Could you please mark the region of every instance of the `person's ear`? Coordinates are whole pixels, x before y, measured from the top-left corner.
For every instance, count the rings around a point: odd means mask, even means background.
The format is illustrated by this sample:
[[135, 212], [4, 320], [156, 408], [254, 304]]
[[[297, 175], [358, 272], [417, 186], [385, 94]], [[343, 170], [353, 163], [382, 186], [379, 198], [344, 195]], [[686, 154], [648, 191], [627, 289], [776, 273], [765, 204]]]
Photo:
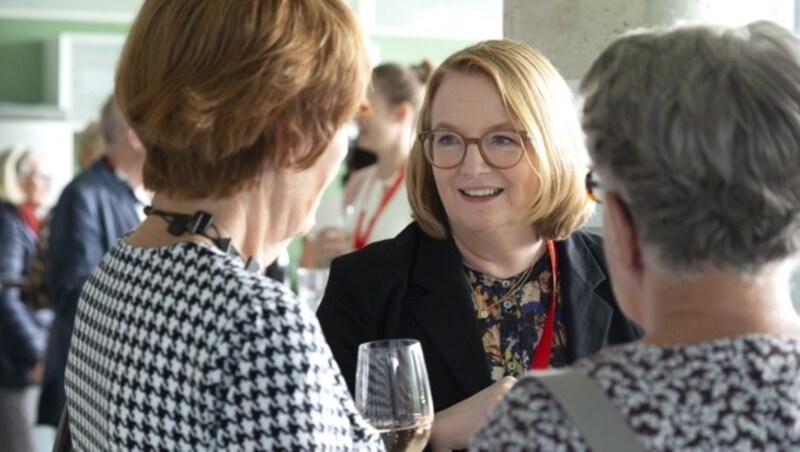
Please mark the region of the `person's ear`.
[[138, 152], [144, 152], [144, 147], [141, 141], [136, 133], [131, 128], [127, 128], [125, 136], [127, 141], [130, 148], [135, 150]]
[[410, 102], [404, 101], [394, 106], [394, 116], [396, 121], [401, 122], [413, 120], [414, 116], [414, 111], [413, 107]]
[[634, 222], [625, 202], [614, 193], [607, 193], [606, 197], [603, 202], [603, 207], [607, 210], [606, 215], [606, 219], [609, 223], [610, 233], [614, 234], [614, 240], [617, 246], [615, 251], [620, 263], [625, 270], [638, 273], [642, 272], [643, 260], [642, 252]]

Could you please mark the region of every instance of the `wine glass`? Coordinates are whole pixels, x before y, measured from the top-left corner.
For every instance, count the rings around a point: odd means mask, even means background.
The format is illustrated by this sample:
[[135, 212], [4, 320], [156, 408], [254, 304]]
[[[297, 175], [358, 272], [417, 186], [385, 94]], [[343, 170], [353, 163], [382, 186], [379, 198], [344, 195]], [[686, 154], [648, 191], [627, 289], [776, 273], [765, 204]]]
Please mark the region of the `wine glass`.
[[379, 431], [388, 452], [418, 452], [424, 448], [429, 438], [434, 415], [433, 406], [427, 373], [420, 343], [411, 339], [391, 339], [364, 343], [359, 346], [356, 379], [355, 403], [364, 418]]
[[299, 267], [296, 271], [297, 294], [301, 301], [305, 303], [312, 311], [316, 311], [323, 296], [327, 283], [329, 272], [329, 268], [309, 268]]

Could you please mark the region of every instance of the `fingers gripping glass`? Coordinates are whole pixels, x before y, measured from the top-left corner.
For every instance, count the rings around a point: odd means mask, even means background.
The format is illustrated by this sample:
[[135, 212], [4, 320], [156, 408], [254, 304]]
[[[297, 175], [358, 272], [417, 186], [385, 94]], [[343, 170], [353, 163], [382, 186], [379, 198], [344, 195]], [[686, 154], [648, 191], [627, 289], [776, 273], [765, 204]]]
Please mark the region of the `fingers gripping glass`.
[[418, 452], [424, 448], [430, 435], [434, 414], [429, 382], [421, 346], [418, 341], [409, 339], [390, 339], [361, 344], [358, 349], [355, 391], [355, 403], [364, 418], [376, 428], [381, 435], [388, 452]]
[[597, 175], [593, 170], [590, 170], [586, 176], [585, 182], [587, 194], [589, 198], [593, 201], [598, 204], [603, 202], [604, 195], [604, 191], [601, 186], [599, 177]]
[[525, 143], [531, 141], [528, 132], [523, 132], [503, 130], [490, 132], [479, 138], [468, 138], [456, 132], [445, 129], [439, 129], [420, 133], [418, 137], [423, 146], [424, 153], [428, 161], [434, 166], [441, 169], [450, 169], [459, 166], [464, 160], [470, 144], [476, 144], [483, 159], [489, 166], [499, 169], [511, 168], [520, 162], [525, 152]]

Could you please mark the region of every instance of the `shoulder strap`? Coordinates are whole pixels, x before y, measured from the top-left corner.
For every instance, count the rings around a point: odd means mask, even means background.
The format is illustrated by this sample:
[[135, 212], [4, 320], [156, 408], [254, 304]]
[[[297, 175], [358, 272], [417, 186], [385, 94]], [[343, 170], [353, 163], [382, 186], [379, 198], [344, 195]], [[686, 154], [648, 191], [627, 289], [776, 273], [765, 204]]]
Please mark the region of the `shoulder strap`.
[[581, 433], [585, 441], [594, 452], [615, 451], [644, 451], [642, 444], [628, 425], [622, 415], [618, 412], [604, 392], [593, 379], [581, 371], [572, 369], [560, 370], [551, 369], [546, 371], [536, 372], [532, 374], [547, 388]]

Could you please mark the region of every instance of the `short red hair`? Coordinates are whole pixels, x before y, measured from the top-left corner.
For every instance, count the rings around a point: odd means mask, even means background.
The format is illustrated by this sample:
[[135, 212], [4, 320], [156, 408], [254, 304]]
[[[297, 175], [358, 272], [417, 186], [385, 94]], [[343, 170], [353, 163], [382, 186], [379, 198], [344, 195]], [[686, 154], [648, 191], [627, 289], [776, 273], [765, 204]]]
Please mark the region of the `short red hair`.
[[265, 166], [307, 168], [315, 162], [330, 143], [336, 131], [355, 114], [364, 101], [370, 70], [361, 32], [349, 8], [339, 0], [213, 0], [145, 0], [130, 31], [117, 72], [115, 97], [122, 111], [148, 151], [143, 176], [147, 189], [189, 198], [229, 196], [257, 182]]

